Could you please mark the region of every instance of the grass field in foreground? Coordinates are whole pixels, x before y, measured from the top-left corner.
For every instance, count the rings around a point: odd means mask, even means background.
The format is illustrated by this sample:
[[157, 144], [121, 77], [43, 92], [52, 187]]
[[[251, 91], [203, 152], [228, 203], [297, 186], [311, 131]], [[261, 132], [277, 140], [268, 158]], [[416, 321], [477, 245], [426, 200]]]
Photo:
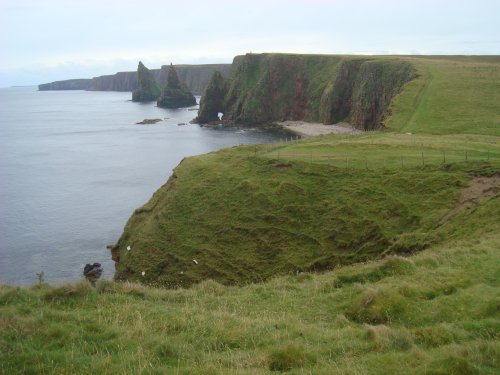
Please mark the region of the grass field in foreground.
[[228, 287], [209, 280], [189, 289], [171, 290], [154, 289], [136, 284], [101, 281], [95, 289], [85, 282], [57, 287], [41, 285], [28, 288], [0, 287], [0, 373], [7, 374], [265, 374], [275, 371], [287, 371], [291, 374], [419, 374], [434, 375], [497, 374], [500, 363], [499, 319], [500, 225], [491, 219], [499, 216], [500, 206], [498, 197], [460, 216], [454, 223], [455, 229], [468, 223], [467, 233], [409, 258], [391, 257], [375, 262], [350, 266], [321, 274], [301, 273], [243, 287]]

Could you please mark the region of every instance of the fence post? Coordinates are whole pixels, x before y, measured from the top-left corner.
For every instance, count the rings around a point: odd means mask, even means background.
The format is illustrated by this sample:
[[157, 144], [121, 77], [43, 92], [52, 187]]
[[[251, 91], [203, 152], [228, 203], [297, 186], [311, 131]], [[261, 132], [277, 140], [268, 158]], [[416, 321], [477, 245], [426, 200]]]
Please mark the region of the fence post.
[[348, 174], [348, 159], [346, 156], [346, 171]]
[[468, 154], [466, 150], [465, 155], [465, 160], [467, 163], [468, 159]]
[[446, 164], [446, 155], [444, 150], [443, 153], [443, 164]]
[[424, 158], [424, 154], [422, 150], [421, 154], [422, 160], [422, 166], [426, 165], [425, 164]]

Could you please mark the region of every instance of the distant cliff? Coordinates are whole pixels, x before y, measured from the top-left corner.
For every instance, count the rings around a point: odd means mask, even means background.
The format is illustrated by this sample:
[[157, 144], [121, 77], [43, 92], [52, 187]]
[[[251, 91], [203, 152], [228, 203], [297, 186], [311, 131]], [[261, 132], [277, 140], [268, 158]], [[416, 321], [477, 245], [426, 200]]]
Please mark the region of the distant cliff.
[[[132, 72], [119, 72], [115, 74], [111, 75], [107, 75], [95, 77], [91, 79], [89, 90], [94, 91], [126, 91], [124, 92], [134, 91], [137, 87], [137, 72], [136, 71]], [[152, 74], [155, 75], [154, 70], [151, 70]]]
[[[229, 78], [231, 74], [232, 64], [206, 64], [204, 65], [174, 65], [180, 80], [194, 95], [202, 95], [207, 87], [210, 80], [215, 71], [219, 71], [223, 77]], [[159, 78], [162, 86], [166, 84], [166, 79], [169, 66], [167, 65], [162, 66]]]
[[89, 79], [68, 79], [70, 80], [56, 81], [51, 83], [41, 84], [37, 86], [40, 91], [59, 90], [88, 90], [90, 86], [91, 80]]
[[[352, 57], [324, 55], [255, 54], [234, 57], [233, 66], [233, 75], [225, 84], [219, 82], [213, 86], [223, 86], [223, 90], [209, 90], [211, 94], [202, 98], [198, 118], [200, 122], [216, 121], [215, 114], [222, 112], [227, 122], [245, 125], [261, 124], [285, 120], [302, 120], [320, 122], [327, 124], [343, 121], [348, 121], [358, 128], [367, 130], [380, 127], [392, 98], [401, 91], [404, 85], [416, 76], [415, 68], [408, 62], [393, 58], [375, 57]], [[215, 108], [212, 103], [221, 103], [219, 108]], [[211, 105], [205, 106], [205, 101], [210, 101]], [[214, 95], [222, 96], [216, 98], [210, 97]]]
[[[60, 81], [39, 85], [39, 90], [68, 90], [75, 89], [97, 91], [120, 91], [133, 92], [137, 87], [137, 71], [130, 72], [121, 72], [111, 75], [100, 76], [85, 80], [76, 80]], [[177, 71], [180, 80], [194, 95], [202, 95], [209, 82], [211, 77], [216, 70], [220, 71], [224, 77], [229, 77], [231, 73], [231, 64], [206, 64], [202, 65], [174, 65]], [[161, 87], [165, 86], [167, 81], [168, 65], [164, 65], [161, 69], [151, 69], [150, 71], [156, 81]], [[73, 81], [87, 81], [86, 86], [79, 88], [71, 88], [72, 86], [65, 82], [71, 82]]]

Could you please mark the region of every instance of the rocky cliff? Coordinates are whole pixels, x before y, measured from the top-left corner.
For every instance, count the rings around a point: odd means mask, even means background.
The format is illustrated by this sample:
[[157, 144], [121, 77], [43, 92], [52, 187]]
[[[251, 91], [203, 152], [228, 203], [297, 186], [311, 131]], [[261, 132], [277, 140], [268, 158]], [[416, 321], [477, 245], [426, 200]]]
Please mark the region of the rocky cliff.
[[218, 108], [211, 107], [208, 114], [206, 106], [201, 106], [197, 118], [205, 122], [218, 120], [213, 116], [218, 112], [222, 112], [226, 121], [246, 125], [260, 124], [286, 120], [303, 120], [321, 122], [328, 124], [341, 121], [349, 121], [359, 129], [372, 129], [381, 126], [392, 98], [401, 91], [404, 85], [417, 75], [411, 63], [393, 58], [372, 58], [314, 55], [260, 54], [248, 54], [244, 56], [237, 56], [233, 62], [233, 75], [229, 82], [223, 99], [207, 96], [202, 100], [220, 103]]
[[61, 90], [85, 90], [89, 89], [91, 81], [90, 79], [69, 79], [71, 80], [56, 81], [51, 83], [41, 84], [37, 86], [40, 91]]
[[[196, 95], [203, 95], [204, 92], [209, 83], [209, 82], [215, 71], [219, 71], [223, 77], [231, 77], [232, 64], [205, 64], [203, 65], [174, 65], [181, 83], [185, 85], [189, 91]], [[166, 78], [168, 74], [169, 66], [162, 66], [158, 77], [159, 82], [162, 86], [166, 84]]]
[[[94, 91], [126, 91], [124, 92], [134, 91], [137, 87], [137, 72], [119, 72], [112, 75], [106, 75], [92, 78], [90, 85], [89, 90]], [[155, 70], [150, 70], [154, 77], [160, 74], [158, 69]]]
[[[78, 89], [96, 91], [122, 91], [129, 92], [134, 91], [137, 87], [137, 72], [133, 71], [129, 72], [119, 72], [115, 74], [95, 77], [91, 79], [59, 81], [39, 85], [39, 90], [65, 90]], [[194, 95], [202, 95], [209, 82], [211, 77], [215, 71], [219, 71], [225, 77], [229, 77], [231, 73], [231, 64], [205, 64], [203, 65], [175, 65], [180, 80]], [[159, 69], [149, 69], [155, 80], [161, 87], [165, 86], [167, 81], [168, 65], [164, 65]], [[82, 81], [80, 86], [75, 86], [77, 81]]]
[[167, 108], [176, 108], [187, 107], [191, 106], [196, 105], [196, 99], [192, 93], [190, 92], [184, 84], [180, 82], [177, 72], [173, 65], [171, 64], [168, 71], [167, 76], [167, 81], [166, 86], [162, 89], [161, 94], [157, 101], [157, 106]]
[[194, 120], [197, 122], [204, 123], [220, 119], [218, 117], [220, 110], [224, 108], [224, 99], [227, 94], [229, 81], [225, 78], [222, 75], [218, 70], [213, 75], [205, 91], [205, 93], [200, 102], [200, 108], [198, 117]]
[[138, 84], [136, 89], [132, 92], [132, 101], [139, 102], [143, 102], [154, 101], [159, 97], [160, 93], [160, 86], [155, 80], [149, 69], [144, 66], [142, 62], [139, 62], [138, 66], [137, 75], [137, 80]]

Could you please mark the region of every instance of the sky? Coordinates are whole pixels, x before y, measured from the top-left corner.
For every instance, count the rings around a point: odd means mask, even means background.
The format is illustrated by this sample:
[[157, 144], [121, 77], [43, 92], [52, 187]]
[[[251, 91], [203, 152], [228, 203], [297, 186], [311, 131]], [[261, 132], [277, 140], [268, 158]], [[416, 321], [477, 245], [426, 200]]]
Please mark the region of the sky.
[[130, 0], [0, 0], [0, 87], [19, 85], [34, 85], [63, 79], [86, 78], [123, 71], [136, 70], [139, 59], [150, 69], [172, 62], [176, 64], [230, 63], [234, 56], [247, 53], [276, 52], [332, 54], [477, 54], [500, 55], [500, 0], [253, 0], [249, 1], [227, 0]]

